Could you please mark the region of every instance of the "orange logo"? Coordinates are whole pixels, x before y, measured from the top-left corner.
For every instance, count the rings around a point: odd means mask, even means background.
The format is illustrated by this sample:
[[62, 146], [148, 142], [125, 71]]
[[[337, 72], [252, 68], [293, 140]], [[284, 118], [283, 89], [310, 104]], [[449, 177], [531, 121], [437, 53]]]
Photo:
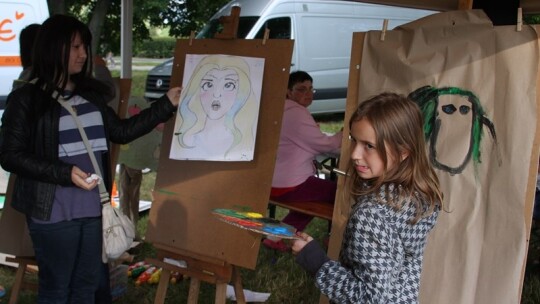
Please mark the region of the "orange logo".
[[[8, 18], [0, 21], [0, 41], [10, 41], [14, 39], [15, 39], [16, 35], [15, 35], [10, 27], [10, 26], [13, 22], [12, 20]], [[19, 20], [23, 18], [24, 18], [24, 13], [20, 13], [16, 11], [15, 14], [15, 20]]]

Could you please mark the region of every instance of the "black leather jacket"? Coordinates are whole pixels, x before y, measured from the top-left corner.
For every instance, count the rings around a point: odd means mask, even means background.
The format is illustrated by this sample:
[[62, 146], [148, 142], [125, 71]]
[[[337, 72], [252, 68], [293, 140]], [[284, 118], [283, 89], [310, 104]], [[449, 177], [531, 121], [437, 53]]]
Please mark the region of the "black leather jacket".
[[[69, 186], [74, 186], [71, 180], [71, 173], [72, 165], [60, 161], [58, 157], [59, 152], [58, 148], [60, 104], [54, 100], [42, 90], [32, 84], [28, 84], [23, 87], [14, 91], [8, 96], [6, 109], [2, 117], [2, 123], [0, 131], [0, 164], [5, 170], [17, 175], [12, 198], [12, 206], [17, 210], [40, 220], [48, 220], [51, 214], [56, 185]], [[139, 114], [128, 119], [120, 120], [112, 108], [108, 107], [103, 97], [95, 92], [77, 92], [82, 97], [97, 106], [102, 115], [105, 131], [108, 141], [121, 144], [127, 143], [151, 131], [156, 125], [169, 119], [176, 109], [165, 95]], [[104, 181], [108, 188], [111, 185], [109, 167], [105, 165]], [[103, 157], [103, 164], [110, 163], [108, 152]]]

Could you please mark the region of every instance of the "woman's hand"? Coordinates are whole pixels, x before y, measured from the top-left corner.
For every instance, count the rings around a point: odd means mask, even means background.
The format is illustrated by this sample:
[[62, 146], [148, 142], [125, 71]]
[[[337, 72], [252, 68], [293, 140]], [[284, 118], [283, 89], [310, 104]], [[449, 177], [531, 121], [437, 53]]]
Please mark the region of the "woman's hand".
[[295, 234], [301, 238], [299, 239], [294, 240], [291, 249], [293, 254], [296, 255], [305, 247], [305, 245], [313, 240], [313, 237], [309, 236], [309, 235], [303, 232], [298, 232]]
[[93, 179], [89, 182], [86, 181], [87, 178], [90, 177], [91, 173], [88, 173], [84, 172], [76, 166], [72, 167], [71, 175], [71, 179], [73, 183], [74, 184], [78, 187], [87, 190], [91, 190], [97, 186], [99, 180]]
[[169, 99], [171, 102], [175, 107], [178, 106], [178, 105], [180, 101], [180, 95], [182, 88], [180, 87], [173, 87], [175, 88], [170, 88], [169, 90], [166, 94]]

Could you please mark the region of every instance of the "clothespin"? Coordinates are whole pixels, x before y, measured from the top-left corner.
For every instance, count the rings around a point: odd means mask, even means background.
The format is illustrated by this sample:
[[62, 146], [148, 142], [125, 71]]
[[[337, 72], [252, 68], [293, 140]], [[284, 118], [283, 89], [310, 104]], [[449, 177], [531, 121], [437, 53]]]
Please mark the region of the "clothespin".
[[193, 39], [195, 38], [195, 31], [191, 31], [190, 35], [189, 46], [192, 46]]
[[385, 19], [384, 18], [382, 31], [380, 37], [380, 41], [384, 41], [385, 39], [385, 35], [387, 30], [388, 24], [388, 19]]
[[517, 24], [516, 31], [520, 32], [522, 29], [523, 22], [522, 9], [521, 7], [518, 7], [517, 18]]
[[264, 34], [262, 45], [266, 45], [265, 44], [269, 37], [270, 30], [267, 28], [266, 27]]
[[236, 39], [237, 35], [237, 32], [239, 24], [239, 19], [241, 8], [238, 6], [233, 6], [231, 9], [231, 16], [222, 16], [218, 19], [223, 26], [223, 30], [219, 33], [215, 33], [214, 38], [221, 39]]

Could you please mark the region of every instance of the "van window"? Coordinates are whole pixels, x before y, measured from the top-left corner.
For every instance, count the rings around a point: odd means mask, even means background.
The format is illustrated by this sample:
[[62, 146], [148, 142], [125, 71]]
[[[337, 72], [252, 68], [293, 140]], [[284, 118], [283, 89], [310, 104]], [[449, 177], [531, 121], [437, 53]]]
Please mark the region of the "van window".
[[[218, 19], [211, 19], [196, 36], [197, 39], [209, 39], [214, 38], [214, 35], [222, 30], [222, 26]], [[245, 38], [246, 36], [260, 17], [255, 16], [250, 17], [239, 17], [239, 24], [237, 34], [237, 38]]]
[[267, 20], [256, 35], [254, 39], [263, 39], [265, 30], [267, 28], [270, 30], [269, 35], [269, 39], [291, 39], [291, 19], [288, 17], [281, 17]]

